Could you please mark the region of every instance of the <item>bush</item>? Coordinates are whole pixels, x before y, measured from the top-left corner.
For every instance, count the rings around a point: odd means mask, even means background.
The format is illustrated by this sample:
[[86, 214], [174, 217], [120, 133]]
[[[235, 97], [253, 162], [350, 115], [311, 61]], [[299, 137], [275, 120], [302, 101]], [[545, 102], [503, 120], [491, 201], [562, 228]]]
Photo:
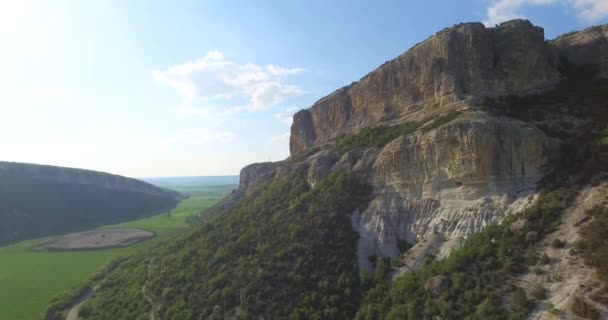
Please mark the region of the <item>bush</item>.
[[513, 310], [518, 311], [526, 311], [529, 307], [529, 302], [527, 298], [526, 294], [524, 290], [520, 288], [518, 288], [512, 293], [511, 298], [511, 300], [510, 305]]
[[547, 311], [551, 314], [555, 316], [559, 315], [560, 311], [558, 308], [556, 308], [554, 304], [550, 302], [548, 302], [547, 305]]
[[546, 290], [543, 286], [539, 285], [536, 285], [532, 290], [530, 294], [531, 298], [537, 301], [544, 300], [546, 297]]
[[397, 246], [401, 254], [403, 254], [407, 252], [413, 245], [404, 240], [399, 239], [398, 241], [397, 239]]
[[575, 241], [573, 246], [575, 250], [582, 252], [586, 250], [588, 247], [588, 245], [586, 241], [582, 239]]
[[600, 315], [596, 308], [586, 302], [583, 298], [576, 296], [573, 300], [572, 304], [570, 306], [571, 311], [576, 315], [588, 319], [599, 319]]
[[556, 238], [552, 240], [551, 245], [552, 247], [557, 249], [562, 248], [565, 246], [565, 242], [557, 238]]
[[605, 285], [608, 285], [608, 246], [605, 245], [608, 243], [608, 219], [608, 211], [599, 205], [587, 211], [587, 213], [593, 216], [593, 219], [586, 225], [579, 230], [579, 232], [581, 239], [576, 241], [574, 245], [575, 250], [582, 254], [585, 264], [596, 269], [600, 277], [603, 281]]
[[541, 256], [540, 263], [544, 265], [545, 265], [550, 263], [551, 261], [550, 257], [545, 253]]

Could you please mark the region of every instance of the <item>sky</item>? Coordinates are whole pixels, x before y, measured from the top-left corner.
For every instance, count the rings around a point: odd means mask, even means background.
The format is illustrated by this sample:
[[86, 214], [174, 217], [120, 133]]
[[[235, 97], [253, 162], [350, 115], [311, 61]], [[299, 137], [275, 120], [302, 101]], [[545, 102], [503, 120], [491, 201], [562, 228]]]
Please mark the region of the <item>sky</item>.
[[443, 28], [462, 22], [480, 21], [489, 26], [514, 18], [526, 18], [544, 28], [548, 40], [566, 32], [608, 22], [608, 0], [487, 0], [363, 1], [289, 0], [243, 1], [65, 0], [0, 0], [0, 160], [47, 164], [90, 169], [137, 177], [224, 175], [237, 174], [243, 166], [256, 162], [281, 160], [287, 158], [291, 117], [297, 110], [308, 108], [317, 100], [339, 88], [359, 79], [372, 70]]

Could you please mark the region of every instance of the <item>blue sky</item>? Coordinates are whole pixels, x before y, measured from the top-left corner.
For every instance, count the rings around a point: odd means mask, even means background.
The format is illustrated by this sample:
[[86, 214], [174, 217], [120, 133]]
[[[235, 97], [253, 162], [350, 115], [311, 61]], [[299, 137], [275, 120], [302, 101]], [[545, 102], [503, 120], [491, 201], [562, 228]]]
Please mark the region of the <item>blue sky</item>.
[[158, 1], [146, 0], [68, 1], [0, 0], [0, 135], [0, 160], [41, 163], [86, 168], [139, 177], [237, 174], [244, 165], [255, 162], [283, 159], [288, 156], [288, 134], [292, 114], [338, 88], [357, 80], [387, 60], [391, 59], [443, 28], [460, 22], [481, 21], [489, 25], [517, 17], [524, 17], [545, 28], [547, 38], [608, 21], [608, 0], [338, 1], [245, 1]]

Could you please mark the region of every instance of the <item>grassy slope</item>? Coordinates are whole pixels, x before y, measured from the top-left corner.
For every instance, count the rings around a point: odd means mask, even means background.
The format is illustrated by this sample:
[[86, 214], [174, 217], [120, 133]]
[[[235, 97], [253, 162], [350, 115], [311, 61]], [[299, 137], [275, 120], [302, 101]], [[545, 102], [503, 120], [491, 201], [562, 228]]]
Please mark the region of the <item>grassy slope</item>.
[[33, 252], [28, 249], [38, 243], [45, 239], [28, 240], [0, 248], [0, 319], [24, 320], [37, 319], [51, 298], [61, 291], [75, 287], [83, 283], [88, 277], [105, 263], [114, 257], [130, 254], [152, 246], [187, 228], [186, 218], [216, 203], [222, 196], [214, 187], [202, 186], [198, 189], [188, 185], [188, 190], [179, 190], [188, 193], [192, 196], [179, 204], [177, 208], [172, 211], [170, 218], [166, 213], [142, 219], [106, 227], [137, 227], [152, 230], [157, 233], [157, 237], [145, 242], [126, 248], [84, 252]]

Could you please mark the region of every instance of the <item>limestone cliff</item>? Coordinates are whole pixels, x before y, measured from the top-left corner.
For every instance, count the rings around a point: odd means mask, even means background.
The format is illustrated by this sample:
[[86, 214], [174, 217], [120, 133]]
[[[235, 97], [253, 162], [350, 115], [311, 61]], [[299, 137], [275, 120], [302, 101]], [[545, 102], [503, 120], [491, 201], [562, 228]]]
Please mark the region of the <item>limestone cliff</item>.
[[[546, 128], [554, 126], [555, 119], [569, 122], [568, 126], [585, 125], [585, 121], [547, 113], [532, 121], [523, 121], [494, 112], [488, 98], [531, 95], [553, 89], [567, 77], [566, 71], [574, 67], [592, 67], [600, 77], [605, 64], [602, 51], [606, 44], [606, 26], [593, 28], [546, 42], [542, 29], [522, 20], [514, 20], [489, 29], [478, 23], [467, 23], [443, 30], [348, 87], [342, 88], [294, 115], [290, 141], [291, 157], [283, 162], [250, 165], [242, 170], [240, 187], [230, 199], [234, 203], [267, 181], [292, 172], [302, 172], [311, 186], [335, 170], [349, 170], [373, 186], [373, 198], [367, 207], [352, 213], [352, 224], [359, 234], [358, 252], [360, 268], [371, 269], [370, 256], [395, 257], [400, 255], [399, 243], [406, 242], [415, 245], [407, 253], [402, 270], [416, 269], [430, 256], [442, 258], [460, 246], [466, 238], [492, 223], [497, 223], [510, 212], [523, 208], [534, 199], [539, 181], [552, 169], [556, 159], [563, 154], [563, 141]], [[356, 133], [366, 127], [397, 125], [409, 121], [422, 123], [417, 131], [399, 136], [385, 145], [339, 151], [331, 145], [346, 133]], [[458, 118], [436, 126], [431, 125], [433, 119], [449, 110], [460, 112]]]
[[486, 28], [482, 23], [465, 23], [441, 31], [395, 59], [384, 64], [357, 82], [340, 89], [315, 103], [310, 109], [300, 111], [295, 115], [291, 130], [290, 149], [292, 154], [297, 154], [312, 146], [322, 145], [343, 134], [374, 124], [407, 116], [411, 118], [421, 113], [427, 113], [477, 97], [526, 93], [550, 87], [559, 80], [556, 51], [544, 41], [544, 30], [524, 20], [515, 20], [502, 24], [495, 28]]

